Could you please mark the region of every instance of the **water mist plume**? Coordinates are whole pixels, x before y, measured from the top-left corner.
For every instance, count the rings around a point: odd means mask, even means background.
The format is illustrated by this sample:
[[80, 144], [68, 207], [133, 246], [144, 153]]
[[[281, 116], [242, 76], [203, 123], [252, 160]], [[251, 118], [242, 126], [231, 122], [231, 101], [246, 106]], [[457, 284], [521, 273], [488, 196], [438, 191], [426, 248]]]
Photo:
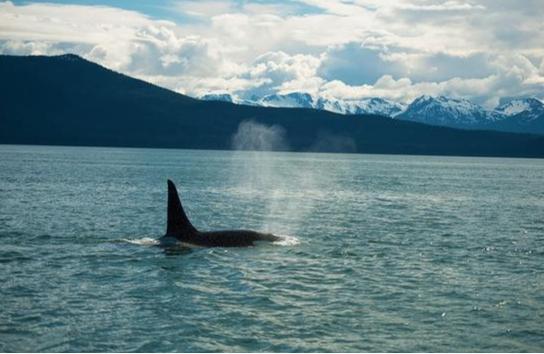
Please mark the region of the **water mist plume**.
[[302, 159], [299, 154], [286, 154], [271, 151], [283, 151], [288, 150], [285, 131], [281, 126], [269, 126], [253, 121], [243, 121], [232, 138], [232, 147], [236, 150], [252, 150], [235, 152], [232, 156], [232, 171], [230, 183], [233, 187], [232, 193], [241, 200], [241, 204], [251, 205], [253, 215], [259, 215], [259, 230], [282, 235], [291, 235], [297, 239], [300, 226], [309, 214], [314, 210], [316, 198], [322, 191], [321, 187], [323, 180], [327, 178], [327, 171], [322, 171], [317, 175], [313, 160]]
[[232, 145], [233, 149], [238, 150], [265, 151], [283, 151], [288, 150], [288, 145], [285, 138], [285, 130], [280, 126], [275, 125], [269, 126], [250, 120], [248, 121], [243, 121], [239, 126], [237, 131], [232, 138]]

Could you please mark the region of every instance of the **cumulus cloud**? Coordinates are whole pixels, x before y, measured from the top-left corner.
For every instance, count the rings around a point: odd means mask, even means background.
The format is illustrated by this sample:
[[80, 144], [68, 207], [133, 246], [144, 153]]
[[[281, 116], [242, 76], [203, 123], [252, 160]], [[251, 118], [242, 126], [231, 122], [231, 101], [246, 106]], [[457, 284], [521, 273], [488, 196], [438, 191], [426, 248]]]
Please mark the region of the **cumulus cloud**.
[[204, 1], [169, 1], [164, 7], [181, 16], [176, 22], [163, 20], [136, 11], [108, 6], [96, 6], [32, 3], [17, 5], [10, 2], [0, 2], [0, 52], [7, 54], [58, 54], [72, 52], [110, 68], [191, 95], [198, 95], [211, 91], [227, 91], [248, 98], [278, 92], [306, 91], [313, 94], [352, 99], [377, 96], [408, 102], [421, 94], [441, 94], [468, 98], [491, 106], [501, 96], [534, 95], [544, 99], [544, 7], [539, 0], [526, 0], [521, 4], [510, 1], [472, 0], [297, 0], [276, 3], [208, 0]]
[[377, 79], [386, 74], [398, 76], [403, 74], [402, 64], [402, 60], [392, 60], [385, 55], [387, 54], [376, 48], [364, 46], [357, 42], [353, 42], [342, 45], [329, 47], [324, 56], [319, 69], [319, 75], [326, 80], [339, 80], [347, 84], [353, 85], [358, 84], [367, 84], [375, 82]]
[[[289, 55], [284, 52], [281, 51], [277, 52], [268, 52], [256, 58], [246, 73], [242, 74], [244, 78], [255, 80], [260, 80], [263, 84], [251, 91], [251, 95], [263, 96], [269, 94], [279, 91], [285, 91], [285, 85], [296, 87], [306, 86], [308, 82], [315, 78], [316, 70], [320, 63], [320, 58], [309, 55], [295, 54], [297, 55]], [[249, 96], [240, 92], [241, 96]]]
[[542, 81], [538, 81], [540, 77], [519, 75], [517, 71], [513, 73], [508, 71], [482, 78], [461, 78], [455, 77], [447, 80], [436, 82], [427, 81], [415, 82], [408, 78], [395, 79], [389, 75], [384, 75], [373, 84], [355, 85], [349, 85], [337, 80], [328, 82], [320, 87], [320, 96], [350, 99], [359, 99], [367, 97], [382, 97], [401, 102], [407, 103], [424, 94], [436, 96], [441, 95], [460, 98], [468, 98], [491, 109], [497, 105], [501, 97], [532, 96], [542, 97]]

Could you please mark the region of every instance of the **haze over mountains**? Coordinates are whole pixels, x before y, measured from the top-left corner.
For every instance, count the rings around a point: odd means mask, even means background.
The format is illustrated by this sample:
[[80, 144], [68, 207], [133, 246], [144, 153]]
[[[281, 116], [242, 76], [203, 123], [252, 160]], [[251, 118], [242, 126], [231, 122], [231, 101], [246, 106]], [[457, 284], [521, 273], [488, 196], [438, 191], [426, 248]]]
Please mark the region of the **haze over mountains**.
[[[233, 149], [233, 137], [238, 135], [242, 123], [249, 121], [264, 127], [270, 127], [281, 134], [285, 144], [270, 149], [302, 151], [485, 156], [544, 157], [544, 136], [487, 131], [473, 131], [434, 126], [375, 115], [342, 115], [319, 109], [282, 108], [239, 105], [226, 102], [198, 100], [115, 72], [74, 55], [50, 56], [0, 56], [0, 96], [2, 100], [0, 107], [0, 143], [150, 147], [206, 149]], [[384, 101], [368, 100], [365, 107], [381, 106]], [[504, 109], [512, 114], [521, 108], [517, 107]]]
[[544, 134], [544, 103], [535, 98], [526, 98], [512, 99], [492, 110], [488, 110], [466, 99], [451, 98], [443, 96], [433, 97], [426, 95], [419, 97], [408, 105], [381, 98], [366, 98], [358, 100], [343, 100], [331, 98], [315, 97], [307, 93], [299, 92], [293, 92], [286, 94], [274, 94], [265, 96], [261, 98], [255, 97], [250, 100], [240, 99], [227, 93], [202, 95], [199, 99], [224, 101], [239, 104], [253, 105], [269, 107], [291, 107], [319, 109], [342, 114], [373, 114], [386, 116], [398, 119], [411, 121], [434, 125], [466, 129], [488, 129], [504, 131]]

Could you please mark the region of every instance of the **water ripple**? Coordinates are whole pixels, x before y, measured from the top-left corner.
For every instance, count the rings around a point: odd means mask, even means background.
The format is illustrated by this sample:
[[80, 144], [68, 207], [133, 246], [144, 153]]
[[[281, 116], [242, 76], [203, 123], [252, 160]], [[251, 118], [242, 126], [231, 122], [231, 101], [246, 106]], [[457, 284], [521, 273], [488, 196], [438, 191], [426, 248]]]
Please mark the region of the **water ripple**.
[[[543, 351], [542, 311], [544, 307], [544, 255], [542, 184], [544, 168], [543, 160], [269, 153], [127, 149], [0, 146], [0, 297], [0, 351], [196, 351], [343, 351]], [[229, 229], [248, 228], [284, 235], [281, 241], [243, 249], [158, 247], [158, 236], [165, 232], [165, 178], [176, 179], [190, 219], [201, 229]]]

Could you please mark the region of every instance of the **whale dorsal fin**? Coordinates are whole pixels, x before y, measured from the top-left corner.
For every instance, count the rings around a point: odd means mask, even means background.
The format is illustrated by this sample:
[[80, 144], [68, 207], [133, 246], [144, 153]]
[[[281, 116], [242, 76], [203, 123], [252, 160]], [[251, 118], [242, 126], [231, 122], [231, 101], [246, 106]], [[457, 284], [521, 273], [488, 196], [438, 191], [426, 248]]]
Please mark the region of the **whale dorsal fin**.
[[168, 180], [168, 196], [167, 227], [166, 236], [172, 236], [189, 235], [197, 233], [196, 228], [192, 225], [184, 211], [179, 198], [177, 190], [174, 184], [171, 180]]

